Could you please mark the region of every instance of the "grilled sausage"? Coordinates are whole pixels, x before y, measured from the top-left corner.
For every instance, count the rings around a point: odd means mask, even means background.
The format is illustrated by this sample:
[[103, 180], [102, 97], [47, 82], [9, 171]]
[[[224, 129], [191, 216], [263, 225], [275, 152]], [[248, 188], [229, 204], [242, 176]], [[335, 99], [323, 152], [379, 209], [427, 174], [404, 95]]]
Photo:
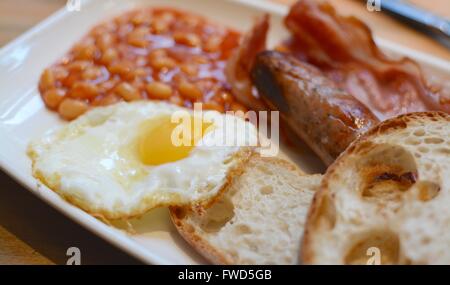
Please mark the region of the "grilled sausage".
[[252, 81], [263, 100], [271, 109], [280, 111], [280, 116], [294, 132], [310, 146], [313, 150], [327, 165], [333, 162], [338, 155], [345, 150], [347, 146], [361, 134], [377, 123], [377, 119], [363, 104], [343, 90], [338, 88], [335, 83], [330, 80], [314, 67], [300, 61], [289, 55], [274, 51], [265, 51], [258, 55], [251, 71]]

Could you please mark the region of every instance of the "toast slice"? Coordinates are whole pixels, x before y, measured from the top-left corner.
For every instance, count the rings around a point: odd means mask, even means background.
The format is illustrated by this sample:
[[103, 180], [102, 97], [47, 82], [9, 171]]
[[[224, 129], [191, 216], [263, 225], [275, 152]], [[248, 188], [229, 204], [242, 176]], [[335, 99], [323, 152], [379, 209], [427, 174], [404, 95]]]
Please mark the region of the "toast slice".
[[307, 219], [300, 257], [305, 264], [450, 264], [450, 115], [437, 112], [424, 112], [404, 115], [388, 120], [378, 125], [352, 144], [329, 168], [313, 201]]
[[234, 178], [222, 196], [208, 209], [202, 208], [193, 210], [185, 208], [171, 208], [172, 219], [180, 234], [200, 253], [210, 261], [216, 264], [296, 264], [298, 260], [298, 253], [306, 215], [313, 196], [320, 183], [321, 175], [303, 175], [297, 168], [287, 161], [276, 158], [262, 158], [256, 153], [249, 160], [240, 176]]

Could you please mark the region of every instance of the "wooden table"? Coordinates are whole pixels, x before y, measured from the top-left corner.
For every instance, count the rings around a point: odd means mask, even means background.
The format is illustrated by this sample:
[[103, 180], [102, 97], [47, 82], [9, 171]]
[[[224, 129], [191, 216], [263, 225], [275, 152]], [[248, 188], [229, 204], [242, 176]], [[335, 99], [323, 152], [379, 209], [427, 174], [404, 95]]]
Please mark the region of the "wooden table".
[[[73, 245], [81, 249], [83, 264], [138, 264], [138, 262], [76, 224], [29, 193], [5, 174], [0, 171], [0, 264], [65, 264], [67, 259], [66, 250]], [[355, 15], [365, 20], [373, 30], [376, 35], [398, 43], [445, 59], [450, 61], [450, 50], [419, 32], [414, 30], [379, 12], [367, 12], [364, 3], [358, 0], [330, 0], [341, 13]], [[63, 6], [66, 0], [1, 0], [0, 5], [0, 46], [5, 44], [31, 27], [44, 18]], [[450, 17], [450, 0], [410, 0], [418, 5], [433, 11], [446, 17]], [[291, 0], [273, 0], [287, 4], [294, 2]]]

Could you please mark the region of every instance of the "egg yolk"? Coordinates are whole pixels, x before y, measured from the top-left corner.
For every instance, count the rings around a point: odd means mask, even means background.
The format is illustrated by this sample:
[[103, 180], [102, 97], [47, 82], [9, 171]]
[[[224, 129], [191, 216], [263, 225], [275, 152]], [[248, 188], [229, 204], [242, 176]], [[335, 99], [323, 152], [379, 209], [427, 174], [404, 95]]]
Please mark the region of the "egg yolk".
[[[209, 129], [212, 123], [204, 122], [202, 119], [191, 116], [187, 122], [182, 123], [173, 123], [170, 116], [162, 116], [145, 122], [142, 127], [138, 143], [138, 154], [140, 159], [144, 164], [151, 165], [157, 165], [177, 161], [187, 157], [196, 144]], [[173, 135], [176, 130], [183, 130], [179, 132], [180, 136]], [[178, 143], [173, 141], [174, 137], [179, 139]], [[182, 141], [185, 143], [180, 143]]]

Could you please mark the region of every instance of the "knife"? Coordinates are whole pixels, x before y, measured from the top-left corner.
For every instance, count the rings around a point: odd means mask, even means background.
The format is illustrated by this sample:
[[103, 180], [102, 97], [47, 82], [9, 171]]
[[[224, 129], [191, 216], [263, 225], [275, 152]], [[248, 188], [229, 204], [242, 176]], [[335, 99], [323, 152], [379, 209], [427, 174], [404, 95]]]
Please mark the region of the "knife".
[[387, 11], [400, 17], [413, 22], [422, 28], [433, 31], [450, 38], [450, 21], [433, 13], [420, 8], [412, 4], [402, 0], [368, 0], [367, 5], [377, 6], [383, 10]]

